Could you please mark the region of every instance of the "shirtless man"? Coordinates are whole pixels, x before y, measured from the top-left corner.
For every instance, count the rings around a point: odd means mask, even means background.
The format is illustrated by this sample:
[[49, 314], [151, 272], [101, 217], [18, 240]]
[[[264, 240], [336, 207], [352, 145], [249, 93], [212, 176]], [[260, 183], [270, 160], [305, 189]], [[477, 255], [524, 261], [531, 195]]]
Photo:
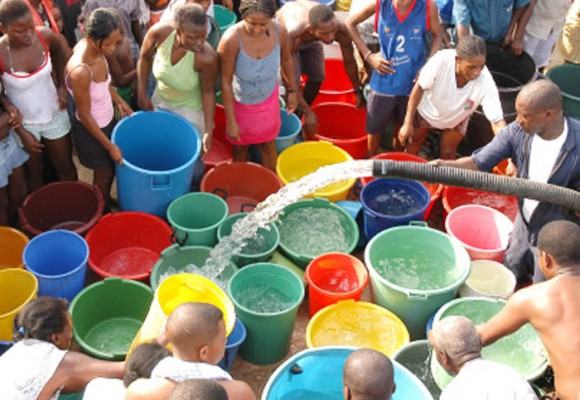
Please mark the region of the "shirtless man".
[[493, 318], [478, 328], [483, 345], [488, 345], [504, 336], [511, 334], [528, 322], [535, 328], [548, 352], [551, 365], [554, 371], [556, 394], [551, 398], [562, 400], [580, 400], [580, 316], [580, 248], [579, 244], [580, 226], [571, 221], [558, 220], [548, 223], [543, 227], [538, 236], [539, 266], [547, 280], [516, 292], [509, 300], [505, 307]]
[[324, 57], [322, 43], [331, 44], [335, 41], [339, 43], [345, 69], [354, 89], [359, 109], [364, 105], [364, 100], [352, 43], [350, 35], [343, 22], [338, 20], [330, 7], [311, 0], [295, 0], [287, 3], [277, 12], [277, 20], [286, 27], [291, 45], [290, 48], [295, 57], [295, 63], [297, 82], [299, 82], [300, 74], [307, 75], [308, 79], [305, 84], [303, 93], [299, 93], [298, 105], [304, 115], [304, 128], [307, 135], [316, 133], [318, 123], [317, 118], [310, 106], [316, 97], [324, 78]]

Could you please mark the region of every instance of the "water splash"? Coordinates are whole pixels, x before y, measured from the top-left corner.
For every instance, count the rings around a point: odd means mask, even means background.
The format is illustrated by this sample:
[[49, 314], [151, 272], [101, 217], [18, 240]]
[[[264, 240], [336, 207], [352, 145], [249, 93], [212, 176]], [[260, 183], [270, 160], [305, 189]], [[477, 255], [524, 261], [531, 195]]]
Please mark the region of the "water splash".
[[325, 166], [293, 183], [288, 184], [256, 206], [255, 210], [243, 218], [235, 222], [229, 236], [225, 237], [211, 250], [210, 255], [203, 266], [197, 273], [207, 277], [221, 286], [225, 286], [225, 282], [220, 282], [216, 279], [226, 267], [233, 254], [241, 251], [248, 239], [255, 237], [259, 228], [268, 229], [268, 224], [277, 220], [279, 215], [285, 207], [326, 186], [339, 181], [363, 177], [372, 176], [373, 160], [357, 160]]

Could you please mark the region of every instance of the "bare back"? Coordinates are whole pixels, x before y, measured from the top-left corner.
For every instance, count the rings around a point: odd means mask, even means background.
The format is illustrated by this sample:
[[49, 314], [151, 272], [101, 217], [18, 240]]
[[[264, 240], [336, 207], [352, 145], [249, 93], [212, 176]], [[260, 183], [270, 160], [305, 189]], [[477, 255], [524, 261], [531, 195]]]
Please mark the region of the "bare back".
[[580, 329], [580, 276], [560, 275], [547, 281], [516, 292], [509, 300], [506, 306], [492, 319], [478, 328], [484, 345], [492, 343], [496, 340], [515, 331], [528, 322], [536, 329], [548, 353], [551, 365], [555, 374], [555, 382], [556, 390], [561, 400], [578, 400], [580, 392]]

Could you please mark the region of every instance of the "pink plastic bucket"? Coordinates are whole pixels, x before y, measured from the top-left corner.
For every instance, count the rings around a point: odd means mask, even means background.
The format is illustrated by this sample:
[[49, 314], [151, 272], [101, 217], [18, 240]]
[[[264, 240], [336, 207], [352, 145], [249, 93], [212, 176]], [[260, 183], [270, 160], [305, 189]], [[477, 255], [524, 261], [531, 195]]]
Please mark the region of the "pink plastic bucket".
[[500, 212], [492, 208], [479, 205], [465, 205], [454, 209], [449, 213], [445, 222], [445, 226], [446, 230], [449, 235], [458, 239], [466, 249], [470, 256], [471, 260], [490, 260], [502, 263], [508, 245], [509, 237], [513, 228], [513, 224], [510, 219]]

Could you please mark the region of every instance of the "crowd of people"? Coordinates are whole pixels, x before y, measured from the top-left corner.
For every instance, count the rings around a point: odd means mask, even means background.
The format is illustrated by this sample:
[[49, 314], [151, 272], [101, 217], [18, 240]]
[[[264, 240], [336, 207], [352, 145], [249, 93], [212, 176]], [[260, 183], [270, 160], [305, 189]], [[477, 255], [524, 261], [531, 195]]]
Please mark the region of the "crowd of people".
[[[192, 187], [200, 182], [213, 137], [217, 90], [221, 92], [226, 118], [226, 135], [236, 161], [250, 160], [250, 146], [257, 146], [264, 166], [274, 171], [277, 159], [275, 140], [281, 123], [279, 97], [284, 94], [287, 112], [301, 114], [306, 138], [317, 132], [319, 122], [311, 106], [325, 78], [323, 44], [338, 43], [358, 108], [367, 107], [368, 157], [378, 153], [387, 125], [394, 124], [393, 149], [419, 154], [429, 131], [441, 131], [440, 158], [431, 164], [487, 171], [504, 159], [510, 159], [516, 176], [578, 190], [580, 186], [580, 122], [564, 114], [560, 89], [547, 79], [525, 85], [516, 99], [517, 120], [507, 126], [495, 81], [486, 66], [486, 43], [497, 43], [516, 54], [530, 53], [539, 69], [545, 68], [558, 37], [565, 61], [580, 64], [580, 0], [521, 0], [490, 2], [455, 0], [448, 15], [450, 1], [418, 0], [365, 1], [341, 19], [330, 7], [311, 0], [294, 0], [280, 7], [276, 0], [223, 1], [241, 19], [222, 35], [213, 16], [213, 2], [206, 0], [54, 0], [0, 0], [0, 225], [17, 225], [16, 210], [27, 194], [45, 185], [46, 159], [60, 181], [79, 179], [72, 154], [93, 174], [93, 184], [102, 192], [106, 211], [111, 210], [115, 163], [123, 166], [123, 151], [110, 140], [117, 121], [139, 110], [164, 110], [180, 115], [194, 126], [203, 145]], [[65, 301], [43, 297], [29, 303], [16, 319], [16, 344], [0, 358], [0, 398], [55, 399], [60, 391], [71, 392], [86, 388], [85, 398], [103, 398], [103, 390], [112, 398], [252, 399], [256, 396], [245, 382], [237, 381], [217, 366], [226, 346], [223, 317], [215, 307], [190, 303], [179, 306], [169, 317], [163, 341], [139, 345], [124, 363], [104, 362], [70, 350], [73, 324]], [[438, 360], [457, 380], [442, 394], [444, 399], [475, 398], [473, 379], [481, 380], [481, 390], [494, 398], [535, 398], [528, 385], [511, 372], [480, 359], [481, 345], [486, 345], [530, 322], [537, 330], [548, 351], [556, 379], [556, 398], [577, 400], [580, 387], [579, 344], [576, 338], [580, 319], [575, 292], [580, 288], [578, 242], [580, 235], [579, 214], [545, 203], [523, 198], [504, 262], [523, 284], [538, 283], [515, 294], [496, 318], [478, 327], [459, 317], [435, 324], [430, 340]], [[348, 358], [344, 372], [344, 398], [349, 399], [389, 398], [395, 390], [391, 361], [377, 352], [361, 349]], [[470, 156], [454, 160], [470, 118], [480, 104], [496, 135], [493, 140]], [[495, 385], [477, 377], [493, 378], [496, 368], [511, 385]], [[385, 375], [365, 373], [372, 364]], [[363, 97], [363, 85], [369, 83], [368, 98]], [[453, 23], [457, 35], [448, 35]], [[163, 347], [170, 342], [172, 356]]]

